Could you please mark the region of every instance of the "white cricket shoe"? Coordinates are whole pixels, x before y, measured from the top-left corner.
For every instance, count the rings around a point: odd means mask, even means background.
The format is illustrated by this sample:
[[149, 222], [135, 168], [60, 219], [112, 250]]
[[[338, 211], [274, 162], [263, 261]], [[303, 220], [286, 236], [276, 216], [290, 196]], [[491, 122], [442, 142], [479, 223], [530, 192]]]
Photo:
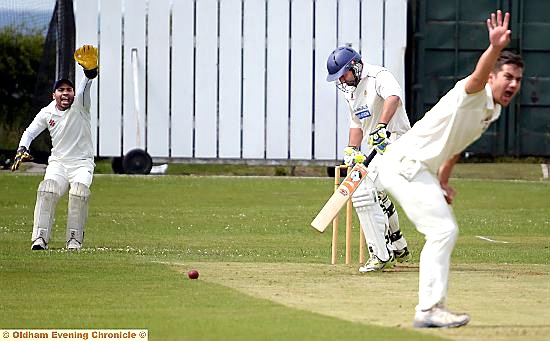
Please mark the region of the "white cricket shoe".
[[67, 249], [70, 250], [80, 250], [82, 246], [76, 239], [72, 238], [67, 243]]
[[390, 257], [388, 261], [381, 261], [376, 255], [372, 255], [369, 259], [365, 264], [365, 265], [360, 267], [358, 271], [361, 273], [376, 272], [382, 271], [385, 269], [389, 269], [393, 267], [395, 263], [395, 259], [393, 255], [394, 254], [390, 254]]
[[464, 313], [460, 314], [453, 313], [449, 311], [444, 307], [440, 305], [437, 305], [429, 310], [425, 311], [416, 312], [413, 324], [413, 327], [418, 328], [444, 328], [459, 327], [467, 324], [470, 320], [470, 316]]
[[48, 246], [42, 238], [38, 238], [32, 243], [31, 248], [31, 250], [47, 250], [48, 248]]

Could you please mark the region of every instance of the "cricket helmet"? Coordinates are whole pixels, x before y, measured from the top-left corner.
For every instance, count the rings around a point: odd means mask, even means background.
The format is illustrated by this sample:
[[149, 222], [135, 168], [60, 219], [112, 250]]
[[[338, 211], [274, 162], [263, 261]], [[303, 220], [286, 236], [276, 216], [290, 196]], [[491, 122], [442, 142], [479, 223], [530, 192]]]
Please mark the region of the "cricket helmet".
[[352, 70], [357, 81], [357, 84], [360, 79], [362, 68], [362, 63], [360, 54], [350, 47], [345, 46], [343, 47], [339, 47], [332, 52], [329, 56], [327, 60], [327, 66], [328, 74], [326, 79], [329, 83], [337, 80], [349, 70]]

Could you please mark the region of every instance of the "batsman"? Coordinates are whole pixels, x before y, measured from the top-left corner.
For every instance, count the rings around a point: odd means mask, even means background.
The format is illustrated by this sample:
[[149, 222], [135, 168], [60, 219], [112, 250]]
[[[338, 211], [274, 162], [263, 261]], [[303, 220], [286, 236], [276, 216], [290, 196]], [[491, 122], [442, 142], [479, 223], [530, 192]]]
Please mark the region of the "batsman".
[[95, 163], [91, 131], [91, 119], [90, 110], [91, 102], [90, 91], [92, 80], [98, 76], [98, 51], [96, 47], [89, 45], [84, 45], [75, 51], [74, 58], [83, 68], [84, 76], [81, 83], [76, 92], [72, 81], [65, 78], [59, 79], [54, 83], [51, 103], [40, 110], [32, 122], [23, 133], [11, 170], [15, 171], [20, 167], [21, 163], [32, 159], [29, 149], [31, 143], [43, 130], [48, 129], [52, 142], [52, 148], [44, 178], [38, 186], [34, 217], [31, 250], [44, 250], [48, 249], [55, 213], [56, 206], [60, 198], [69, 190], [68, 210], [66, 240], [66, 247], [70, 250], [78, 250], [82, 247], [84, 236], [84, 229], [88, 214], [88, 207]]
[[[327, 81], [336, 83], [337, 88], [343, 93], [349, 110], [350, 118], [349, 142], [344, 151], [344, 161], [348, 166], [365, 161], [366, 157], [361, 148], [364, 142], [368, 147], [368, 154], [374, 149], [380, 154], [384, 153], [387, 145], [410, 129], [410, 124], [403, 104], [401, 87], [391, 72], [384, 67], [364, 63], [360, 54], [351, 48], [345, 46], [336, 48], [329, 56], [327, 62]], [[366, 264], [358, 269], [361, 273], [381, 271], [392, 267], [396, 261], [405, 262], [410, 258], [407, 243], [400, 230], [397, 210], [382, 188], [376, 188], [374, 184], [377, 174], [370, 170], [367, 176], [352, 195], [352, 201], [361, 224], [368, 246], [370, 257]]]

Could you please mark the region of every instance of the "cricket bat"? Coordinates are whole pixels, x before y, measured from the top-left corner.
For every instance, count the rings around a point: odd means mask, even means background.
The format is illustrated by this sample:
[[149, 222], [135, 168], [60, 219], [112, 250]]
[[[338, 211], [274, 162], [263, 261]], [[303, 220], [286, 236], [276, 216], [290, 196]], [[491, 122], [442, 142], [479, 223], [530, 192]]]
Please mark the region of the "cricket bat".
[[[324, 232], [330, 222], [334, 219], [341, 209], [351, 197], [351, 196], [368, 173], [366, 164], [361, 163], [357, 163], [348, 173], [346, 177], [338, 187], [312, 222], [311, 226], [320, 232]], [[365, 162], [369, 161], [376, 155], [371, 153]]]

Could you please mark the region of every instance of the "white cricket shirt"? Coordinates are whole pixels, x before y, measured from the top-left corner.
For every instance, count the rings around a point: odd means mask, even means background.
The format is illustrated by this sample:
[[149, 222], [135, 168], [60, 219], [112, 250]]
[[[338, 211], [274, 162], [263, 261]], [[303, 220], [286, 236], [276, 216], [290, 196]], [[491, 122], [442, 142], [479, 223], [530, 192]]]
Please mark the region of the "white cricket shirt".
[[57, 110], [55, 99], [38, 113], [22, 135], [19, 145], [29, 148], [31, 143], [44, 129], [48, 128], [52, 141], [52, 147], [50, 161], [68, 162], [87, 159], [93, 160], [94, 154], [91, 131], [90, 110], [91, 101], [90, 94], [90, 89], [92, 80], [84, 77], [75, 96], [74, 101], [70, 108], [64, 111]]
[[400, 159], [404, 157], [410, 160], [420, 161], [436, 174], [441, 164], [455, 155], [463, 151], [468, 145], [477, 140], [493, 121], [497, 120], [501, 111], [501, 106], [494, 103], [490, 86], [486, 84], [485, 89], [474, 94], [466, 94], [465, 89], [466, 78], [456, 83], [455, 87], [451, 90], [406, 133], [400, 139], [388, 146], [385, 156], [395, 159]]
[[397, 109], [393, 117], [388, 124], [387, 129], [396, 137], [403, 134], [410, 129], [410, 124], [403, 103], [403, 93], [399, 84], [391, 72], [387, 69], [383, 67], [365, 63], [363, 67], [362, 78], [355, 90], [349, 93], [345, 93], [345, 98], [348, 104], [351, 119], [350, 128], [361, 128], [363, 132], [363, 140], [367, 139], [370, 132], [374, 130], [380, 119], [383, 107], [384, 100], [390, 96], [398, 96], [401, 100], [401, 104]]

